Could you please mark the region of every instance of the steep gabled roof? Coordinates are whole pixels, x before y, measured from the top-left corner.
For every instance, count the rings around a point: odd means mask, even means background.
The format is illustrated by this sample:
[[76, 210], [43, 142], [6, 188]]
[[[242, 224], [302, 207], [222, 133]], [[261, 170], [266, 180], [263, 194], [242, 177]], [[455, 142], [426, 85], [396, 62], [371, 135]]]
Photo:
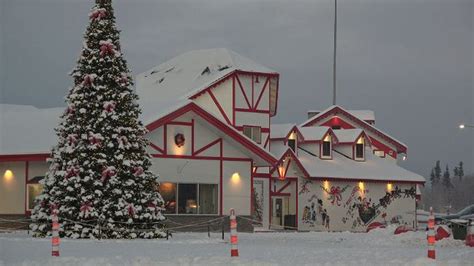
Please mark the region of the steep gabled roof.
[[370, 152], [366, 152], [365, 161], [361, 162], [350, 159], [338, 153], [333, 153], [333, 159], [329, 160], [322, 160], [319, 158], [303, 152], [299, 152], [298, 158], [309, 174], [311, 178], [330, 179], [339, 179], [346, 180], [363, 181], [367, 180], [374, 181], [393, 182], [391, 181], [405, 182], [424, 183], [425, 181], [424, 177], [407, 170], [399, 166], [390, 160], [378, 157]]
[[[374, 111], [370, 110], [346, 110], [350, 113], [360, 119], [366, 121], [375, 121], [375, 115]], [[312, 113], [313, 114], [319, 114], [323, 111], [315, 110], [310, 110], [309, 109], [308, 114]]]
[[190, 51], [177, 56], [155, 67], [136, 76], [136, 88], [140, 98], [140, 104], [146, 113], [150, 112], [155, 113], [160, 110], [155, 106], [173, 106], [182, 101], [188, 99], [227, 77], [236, 71], [271, 74], [279, 75], [277, 72], [225, 48], [219, 48], [217, 49], [210, 49]]
[[272, 174], [277, 170], [280, 165], [285, 159], [285, 158], [290, 157], [293, 162], [295, 162], [295, 163], [299, 169], [304, 175], [304, 177], [308, 178], [311, 176], [310, 175], [300, 161], [296, 155], [291, 148], [287, 148], [285, 151], [280, 154], [276, 155], [278, 156], [276, 157], [280, 159], [275, 163], [273, 168], [271, 168], [270, 173], [271, 174]]
[[[319, 126], [315, 127], [298, 127], [298, 128], [303, 136], [303, 141], [321, 141], [328, 133], [329, 132], [334, 133], [334, 132], [330, 127], [322, 126]], [[338, 140], [337, 136], [334, 134], [332, 135]]]
[[335, 130], [333, 131], [337, 138], [339, 143], [355, 143], [361, 136], [365, 136], [366, 144], [371, 144], [370, 139], [365, 133], [365, 131], [361, 129], [357, 128], [353, 129], [347, 129]]
[[252, 158], [257, 156], [270, 165], [274, 165], [278, 159], [273, 155], [249, 138], [229, 125], [227, 123], [211, 114], [193, 102], [189, 101], [187, 103], [165, 114], [161, 114], [158, 119], [146, 125], [146, 128], [151, 131], [176, 118], [188, 112], [192, 111], [204, 120], [222, 132], [221, 136], [225, 139], [230, 140], [244, 147], [244, 153], [249, 153]]
[[407, 147], [405, 144], [384, 132], [370, 124], [360, 119], [343, 108], [339, 106], [335, 105], [328, 108], [317, 115], [307, 120], [300, 125], [300, 127], [307, 127], [318, 122], [328, 117], [333, 114], [340, 113], [348, 117], [353, 121], [360, 125], [365, 131], [371, 132], [383, 139], [391, 143], [397, 147], [397, 152], [406, 153]]

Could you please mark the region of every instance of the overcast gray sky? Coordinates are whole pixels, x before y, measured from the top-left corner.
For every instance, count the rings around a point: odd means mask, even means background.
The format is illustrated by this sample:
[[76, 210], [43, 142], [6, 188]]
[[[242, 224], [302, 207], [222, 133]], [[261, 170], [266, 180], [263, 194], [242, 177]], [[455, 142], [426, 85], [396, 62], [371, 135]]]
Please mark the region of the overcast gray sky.
[[[377, 126], [408, 145], [408, 160], [403, 165], [416, 172], [427, 176], [436, 159], [452, 166], [460, 160], [464, 160], [468, 172], [473, 172], [474, 156], [474, 129], [458, 130], [457, 125], [463, 121], [474, 124], [473, 62], [474, 58], [474, 0], [339, 0], [338, 59], [338, 103], [346, 108], [375, 110]], [[281, 74], [278, 115], [273, 122], [303, 122], [308, 109], [324, 109], [331, 105], [333, 0], [291, 1], [232, 1], [226, 0], [164, 1], [116, 0], [115, 7], [118, 25], [122, 31], [121, 40], [125, 56], [133, 73], [137, 74], [188, 50], [207, 48], [226, 47], [276, 70]], [[62, 106], [67, 87], [73, 83], [67, 72], [71, 70], [81, 49], [82, 35], [88, 23], [88, 16], [93, 0], [0, 0], [0, 103], [31, 104], [40, 107]]]

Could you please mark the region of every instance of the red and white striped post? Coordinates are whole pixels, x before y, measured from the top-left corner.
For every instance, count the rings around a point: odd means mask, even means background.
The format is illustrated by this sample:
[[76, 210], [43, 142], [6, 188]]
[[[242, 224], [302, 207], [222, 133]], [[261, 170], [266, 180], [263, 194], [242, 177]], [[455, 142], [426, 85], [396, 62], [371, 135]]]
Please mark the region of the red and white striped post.
[[57, 208], [55, 207], [53, 207], [52, 212], [52, 256], [55, 257], [59, 257], [59, 243], [60, 245], [59, 231], [58, 212]]
[[239, 256], [237, 244], [238, 244], [237, 227], [237, 223], [234, 209], [230, 209], [230, 231], [231, 253], [231, 257], [237, 257]]
[[428, 244], [428, 258], [435, 259], [435, 241], [436, 241], [435, 237], [435, 233], [434, 229], [435, 225], [435, 219], [433, 213], [433, 209], [434, 208], [430, 207], [430, 214], [428, 220], [428, 234], [427, 238]]
[[469, 219], [467, 226], [467, 233], [465, 241], [465, 243], [467, 246], [474, 247], [474, 221], [473, 221]]

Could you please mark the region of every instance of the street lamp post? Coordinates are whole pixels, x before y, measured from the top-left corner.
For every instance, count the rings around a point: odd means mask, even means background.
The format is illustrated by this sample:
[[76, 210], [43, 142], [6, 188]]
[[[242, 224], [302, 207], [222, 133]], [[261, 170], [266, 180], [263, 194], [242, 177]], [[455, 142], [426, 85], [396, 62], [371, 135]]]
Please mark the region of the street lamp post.
[[460, 124], [459, 127], [461, 129], [463, 129], [467, 127], [468, 128], [474, 128], [474, 125], [464, 124]]

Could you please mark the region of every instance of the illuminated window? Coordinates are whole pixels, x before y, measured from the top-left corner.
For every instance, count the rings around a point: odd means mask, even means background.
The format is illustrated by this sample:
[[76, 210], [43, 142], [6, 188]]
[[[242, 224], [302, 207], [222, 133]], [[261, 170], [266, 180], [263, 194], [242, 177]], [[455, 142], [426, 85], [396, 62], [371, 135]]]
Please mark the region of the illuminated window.
[[162, 182], [159, 187], [159, 191], [164, 201], [165, 214], [172, 214], [176, 213], [176, 190], [177, 186], [176, 183]]
[[364, 159], [364, 138], [362, 137], [357, 141], [355, 149], [355, 158], [358, 159]]
[[254, 141], [259, 144], [261, 144], [261, 128], [256, 126], [243, 126], [243, 131], [244, 135], [245, 135]]
[[296, 140], [294, 139], [289, 139], [288, 141], [288, 145], [295, 153], [296, 149]]
[[332, 145], [331, 142], [331, 136], [329, 135], [327, 135], [324, 139], [322, 143], [322, 157], [325, 158], [330, 158], [331, 156]]
[[26, 187], [27, 193], [27, 211], [31, 211], [34, 207], [36, 198], [43, 192], [43, 185], [38, 183], [45, 177], [43, 176], [37, 176], [33, 178], [28, 180], [27, 183]]
[[162, 182], [159, 187], [159, 191], [165, 203], [164, 205], [165, 209], [164, 214], [217, 214], [218, 210], [218, 188], [217, 184], [195, 184]]

